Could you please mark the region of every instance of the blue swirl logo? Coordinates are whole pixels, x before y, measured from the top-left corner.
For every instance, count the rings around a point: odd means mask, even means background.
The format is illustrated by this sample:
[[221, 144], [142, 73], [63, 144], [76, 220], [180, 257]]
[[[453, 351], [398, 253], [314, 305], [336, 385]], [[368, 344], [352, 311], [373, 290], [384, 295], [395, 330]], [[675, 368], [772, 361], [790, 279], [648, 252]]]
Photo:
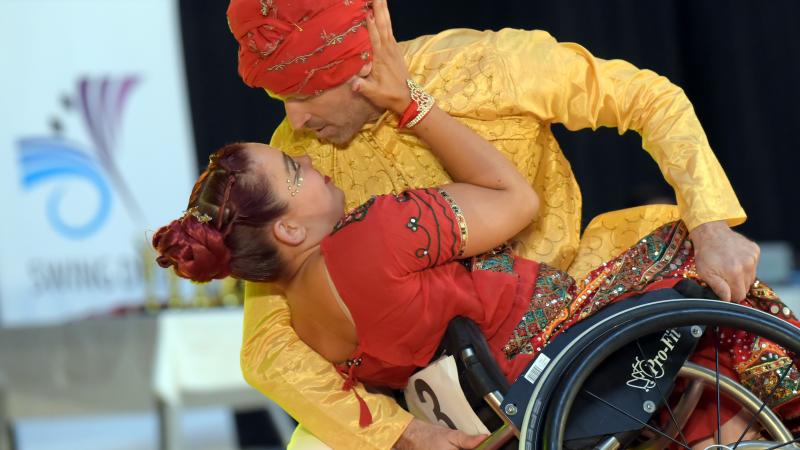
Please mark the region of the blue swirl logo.
[[[143, 223], [144, 214], [115, 162], [115, 154], [120, 133], [124, 107], [129, 96], [140, 80], [135, 75], [117, 78], [105, 77], [97, 79], [83, 78], [78, 80], [77, 91], [67, 103], [76, 105], [91, 142], [94, 157], [63, 138], [48, 138], [40, 137], [21, 139], [19, 143], [19, 159], [22, 175], [21, 182], [26, 191], [48, 182], [57, 183], [47, 199], [46, 214], [52, 227], [62, 236], [72, 239], [82, 239], [96, 233], [108, 219], [111, 209], [112, 197], [112, 187], [134, 220]], [[64, 180], [77, 180], [87, 183], [96, 190], [99, 198], [96, 210], [85, 223], [71, 224], [63, 219], [66, 190]]]
[[22, 173], [21, 183], [27, 191], [47, 182], [57, 183], [66, 179], [76, 179], [87, 183], [96, 190], [99, 200], [95, 211], [86, 223], [70, 224], [62, 219], [62, 205], [65, 193], [64, 187], [56, 184], [47, 199], [46, 212], [49, 223], [59, 234], [72, 239], [80, 239], [91, 235], [98, 231], [109, 216], [112, 200], [111, 189], [99, 166], [82, 151], [61, 140], [45, 138], [33, 138], [19, 140], [19, 161]]

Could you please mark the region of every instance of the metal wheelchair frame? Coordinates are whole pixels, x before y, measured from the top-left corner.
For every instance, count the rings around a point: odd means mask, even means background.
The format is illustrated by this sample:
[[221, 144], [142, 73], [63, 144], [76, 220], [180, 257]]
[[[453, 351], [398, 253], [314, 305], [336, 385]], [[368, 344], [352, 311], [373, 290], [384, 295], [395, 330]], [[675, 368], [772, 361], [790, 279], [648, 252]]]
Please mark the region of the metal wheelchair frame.
[[[702, 326], [720, 326], [746, 330], [776, 343], [800, 356], [800, 329], [771, 315], [739, 305], [706, 298], [686, 298], [687, 294], [708, 297], [708, 292], [698, 291], [699, 286], [693, 284], [654, 292], [610, 306], [574, 326], [554, 340], [541, 352], [550, 351], [549, 361], [532, 382], [522, 375], [510, 386], [496, 364], [478, 327], [466, 318], [455, 318], [448, 329], [442, 346], [459, 361], [461, 385], [471, 399], [482, 398], [501, 421], [498, 429], [478, 448], [484, 450], [513, 448], [512, 439], [518, 437], [520, 450], [561, 450], [572, 406], [582, 388], [600, 364], [623, 347], [635, 342], [641, 352], [640, 338], [661, 332], [666, 328], [685, 327], [699, 340]], [[671, 420], [664, 431], [658, 429], [654, 437], [633, 447], [639, 449], [662, 449], [671, 443], [687, 448], [687, 444], [678, 441], [680, 431], [700, 397], [704, 385], [716, 386], [718, 403], [720, 392], [734, 399], [753, 414], [753, 422], [757, 419], [774, 441], [742, 441], [729, 445], [720, 444], [716, 448], [744, 449], [799, 448], [791, 444], [797, 441], [770, 409], [745, 388], [729, 378], [695, 364], [679, 361], [674, 372], [692, 380], [679, 405], [669, 411]], [[627, 447], [637, 433], [608, 436], [586, 448], [608, 450]], [[652, 426], [635, 417], [642, 429]], [[670, 390], [674, 379], [669, 379], [663, 386]], [[654, 401], [649, 407], [655, 412], [658, 401]], [[606, 406], [614, 410], [615, 405], [606, 402]], [[665, 398], [659, 386], [658, 397]], [[526, 371], [536, 364], [535, 359]], [[790, 372], [784, 369], [784, 377]]]

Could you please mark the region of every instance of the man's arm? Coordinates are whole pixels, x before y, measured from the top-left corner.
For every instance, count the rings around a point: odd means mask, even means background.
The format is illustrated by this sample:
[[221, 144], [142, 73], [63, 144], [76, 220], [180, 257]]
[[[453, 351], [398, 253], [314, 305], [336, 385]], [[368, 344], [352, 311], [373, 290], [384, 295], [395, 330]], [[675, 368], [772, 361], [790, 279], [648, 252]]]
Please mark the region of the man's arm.
[[406, 450], [475, 448], [486, 436], [471, 436], [461, 432], [415, 419], [388, 397], [366, 392], [360, 384], [355, 387], [367, 403], [373, 418], [373, 424], [363, 428], [359, 426], [359, 405], [351, 392], [342, 391], [342, 378], [329, 363], [302, 342], [291, 327], [288, 306], [284, 298], [269, 293], [267, 284], [247, 283], [245, 296], [243, 344], [241, 354], [242, 373], [249, 384], [277, 403], [318, 438], [333, 449], [357, 449]]
[[499, 32], [498, 47], [515, 91], [514, 96], [521, 109], [534, 114], [544, 121], [561, 123], [571, 130], [586, 128], [615, 127], [622, 133], [632, 129], [642, 136], [643, 146], [657, 162], [666, 181], [674, 188], [681, 216], [691, 231], [691, 238], [695, 241], [698, 272], [723, 299], [741, 299], [754, 279], [758, 255], [757, 246], [729, 228], [744, 221], [746, 217], [726, 176], [713, 153], [692, 106], [682, 89], [652, 71], [639, 69], [623, 60], [603, 60], [595, 57], [582, 46], [572, 43], [559, 43], [546, 33], [506, 30]]
[[363, 428], [359, 426], [359, 405], [353, 393], [342, 390], [343, 379], [335, 370], [331, 364], [303, 343], [291, 327], [289, 309], [284, 298], [276, 295], [263, 295], [265, 285], [248, 283], [245, 296], [244, 317], [244, 333], [241, 354], [241, 370], [248, 383], [278, 404], [325, 443], [335, 449], [389, 449], [396, 443], [413, 417], [398, 406], [394, 400], [382, 395], [366, 393], [361, 385], [355, 387], [367, 403], [373, 418], [373, 424]]

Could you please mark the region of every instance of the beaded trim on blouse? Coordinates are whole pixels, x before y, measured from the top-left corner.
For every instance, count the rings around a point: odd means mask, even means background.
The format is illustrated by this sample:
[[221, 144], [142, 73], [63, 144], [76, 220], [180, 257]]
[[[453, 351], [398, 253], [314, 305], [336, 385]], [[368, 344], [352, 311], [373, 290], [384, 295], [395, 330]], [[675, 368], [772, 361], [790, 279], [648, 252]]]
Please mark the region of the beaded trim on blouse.
[[356, 357], [358, 358], [352, 358], [348, 359], [344, 362], [342, 364], [348, 367], [356, 366], [360, 366], [364, 358], [360, 357]]
[[458, 252], [457, 257], [463, 256], [467, 241], [468, 236], [468, 232], [466, 220], [460, 207], [455, 202], [453, 198], [443, 189], [439, 188], [438, 191], [447, 202], [455, 216], [460, 230], [461, 240]]

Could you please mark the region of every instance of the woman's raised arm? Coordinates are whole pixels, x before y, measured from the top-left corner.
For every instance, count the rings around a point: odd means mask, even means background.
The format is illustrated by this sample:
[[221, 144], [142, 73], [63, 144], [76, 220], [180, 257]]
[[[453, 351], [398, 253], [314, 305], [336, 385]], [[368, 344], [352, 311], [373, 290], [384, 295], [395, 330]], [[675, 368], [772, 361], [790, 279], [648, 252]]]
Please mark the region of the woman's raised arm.
[[[469, 238], [463, 256], [470, 256], [485, 252], [508, 240], [532, 222], [538, 209], [538, 196], [526, 180], [509, 161], [486, 140], [464, 125], [434, 105], [428, 114], [411, 129], [421, 139], [428, 145], [455, 183], [443, 187], [452, 196], [463, 212], [469, 232]], [[368, 27], [373, 48], [373, 66], [368, 76], [353, 81], [353, 88], [378, 106], [384, 107], [401, 116], [411, 101], [410, 89], [405, 82], [410, 76], [401, 52], [393, 35], [386, 0], [375, 0], [373, 4], [374, 15], [368, 17]]]

